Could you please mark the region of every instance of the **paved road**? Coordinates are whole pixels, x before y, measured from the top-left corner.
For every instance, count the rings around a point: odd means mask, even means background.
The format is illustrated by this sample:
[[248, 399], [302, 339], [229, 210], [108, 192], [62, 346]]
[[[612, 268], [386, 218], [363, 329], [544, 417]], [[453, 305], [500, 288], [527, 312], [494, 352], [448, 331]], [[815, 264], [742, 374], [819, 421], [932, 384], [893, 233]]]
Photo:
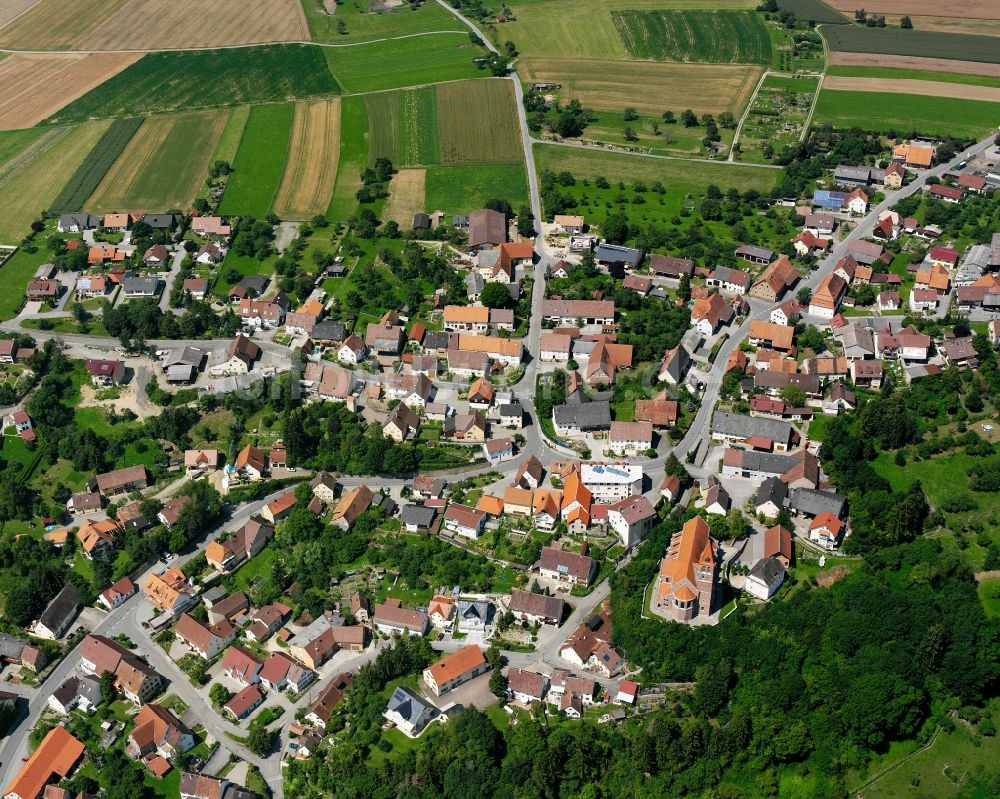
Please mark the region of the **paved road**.
[[175, 282], [180, 272], [181, 265], [187, 254], [182, 242], [172, 255], [169, 268], [167, 272], [159, 302], [159, 306], [162, 312], [166, 314], [171, 312], [170, 305], [170, 297]]
[[[911, 183], [896, 191], [887, 193], [883, 201], [870, 209], [869, 214], [858, 222], [848, 236], [834, 244], [829, 255], [819, 262], [818, 268], [800, 282], [796, 290], [803, 288], [815, 289], [824, 276], [834, 269], [838, 261], [848, 253], [849, 244], [869, 236], [878, 220], [878, 215], [922, 188], [930, 177], [939, 177], [960, 161], [965, 160], [986, 150], [994, 144], [992, 135], [957, 155], [949, 162], [927, 171], [915, 178]], [[751, 313], [737, 329], [729, 331], [730, 337], [720, 350], [710, 372], [701, 406], [687, 434], [675, 447], [675, 454], [683, 461], [686, 456], [708, 438], [710, 420], [721, 389], [725, 366], [730, 355], [747, 336], [751, 320], [768, 319], [775, 305], [747, 297], [751, 305]], [[698, 453], [703, 457], [705, 452]]]

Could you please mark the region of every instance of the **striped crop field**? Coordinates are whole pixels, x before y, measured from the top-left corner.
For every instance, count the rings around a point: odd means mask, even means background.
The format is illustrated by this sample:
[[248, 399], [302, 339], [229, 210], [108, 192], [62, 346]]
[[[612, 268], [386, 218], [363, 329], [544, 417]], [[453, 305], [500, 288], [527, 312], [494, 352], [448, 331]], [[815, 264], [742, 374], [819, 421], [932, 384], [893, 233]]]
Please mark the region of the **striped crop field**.
[[672, 10], [668, 11], [616, 11], [612, 16], [625, 47], [632, 58], [643, 60], [676, 61], [695, 63], [746, 64], [769, 64], [771, 60], [771, 39], [761, 19], [755, 12], [730, 10], [714, 11]]

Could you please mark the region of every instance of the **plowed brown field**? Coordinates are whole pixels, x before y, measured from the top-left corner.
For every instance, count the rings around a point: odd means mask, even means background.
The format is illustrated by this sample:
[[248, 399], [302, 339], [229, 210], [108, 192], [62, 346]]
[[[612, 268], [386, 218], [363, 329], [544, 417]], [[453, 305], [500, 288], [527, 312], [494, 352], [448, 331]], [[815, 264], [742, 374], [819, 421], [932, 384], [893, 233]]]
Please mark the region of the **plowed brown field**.
[[147, 49], [182, 49], [272, 42], [309, 40], [308, 26], [300, 0], [179, 0], [169, 3], [158, 0], [74, 0], [73, 13], [67, 13], [65, 0], [42, 0], [0, 32], [0, 47], [29, 50], [66, 49], [111, 50]]
[[843, 52], [830, 52], [828, 63], [832, 66], [852, 66], [923, 70], [935, 72], [945, 72], [992, 77], [1000, 77], [1000, 64], [919, 57]]
[[101, 54], [60, 54], [42, 55], [14, 54], [0, 61], [0, 131], [33, 126], [136, 61], [140, 54], [120, 53]]
[[1000, 102], [1000, 88], [987, 87], [927, 80], [868, 78], [829, 76], [824, 80], [824, 89], [872, 92], [883, 92], [995, 102]]

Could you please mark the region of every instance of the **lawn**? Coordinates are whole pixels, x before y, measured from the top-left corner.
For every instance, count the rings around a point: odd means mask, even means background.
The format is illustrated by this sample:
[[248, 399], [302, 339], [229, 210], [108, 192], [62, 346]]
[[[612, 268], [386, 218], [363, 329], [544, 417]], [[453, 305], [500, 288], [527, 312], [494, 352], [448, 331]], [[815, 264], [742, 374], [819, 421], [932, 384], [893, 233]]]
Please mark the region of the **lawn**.
[[33, 461], [37, 453], [37, 447], [41, 445], [40, 440], [34, 449], [30, 450], [20, 437], [14, 432], [14, 428], [10, 427], [5, 432], [0, 443], [0, 459], [9, 464], [19, 464], [22, 470]]
[[355, 193], [361, 185], [361, 173], [369, 162], [369, 123], [365, 97], [358, 96], [343, 97], [341, 111], [341, 143], [338, 170], [333, 194], [327, 214], [332, 220], [344, 221], [353, 213], [357, 205]]
[[989, 63], [1000, 63], [1000, 48], [995, 37], [984, 35], [971, 35], [923, 30], [907, 30], [896, 27], [875, 28], [856, 25], [823, 26], [822, 33], [828, 44], [830, 51], [839, 51], [940, 58]]
[[836, 91], [823, 89], [820, 93], [813, 120], [814, 124], [829, 123], [842, 128], [858, 127], [866, 130], [883, 132], [891, 130], [904, 131], [915, 130], [926, 136], [943, 135], [962, 136], [977, 139], [997, 126], [998, 104], [982, 101], [879, 92]]
[[74, 174], [110, 125], [110, 119], [85, 123], [75, 127], [62, 128], [51, 137], [45, 137], [46, 146], [35, 151], [32, 158], [26, 159], [0, 179], [0, 205], [4, 208], [0, 221], [0, 243], [15, 243], [29, 232], [30, 225], [57, 198], [70, 177]]
[[293, 115], [293, 103], [284, 103], [279, 105], [259, 106], [252, 109], [223, 199], [218, 209], [221, 214], [247, 214], [262, 218], [268, 213], [281, 180], [287, 154]]
[[321, 48], [311, 45], [267, 45], [265, 46], [209, 50], [160, 52], [148, 55], [64, 108], [45, 123], [81, 121], [95, 117], [119, 117], [237, 105], [282, 102], [289, 100], [339, 94], [339, 87], [327, 67]]
[[[595, 122], [587, 126], [581, 138], [585, 141], [596, 141], [605, 142], [623, 148], [635, 148], [647, 154], [687, 157], [706, 157], [709, 153], [703, 145], [704, 130], [701, 126], [688, 128], [680, 124], [665, 125], [658, 114], [648, 115], [640, 113], [638, 119], [625, 120], [622, 112], [597, 111]], [[720, 129], [721, 143], [727, 150], [733, 141], [734, 129]], [[626, 129], [630, 129], [635, 137], [631, 142], [625, 138]]]
[[0, 320], [6, 320], [14, 317], [24, 302], [24, 288], [33, 277], [38, 267], [50, 260], [51, 255], [42, 239], [37, 242], [37, 251], [32, 253], [23, 248], [14, 253], [0, 268], [0, 279], [5, 290], [0, 293]]
[[93, 430], [96, 434], [104, 436], [110, 435], [113, 431], [112, 425], [108, 422], [104, 412], [101, 408], [94, 406], [81, 407], [77, 406], [74, 411], [74, 419], [77, 426]]
[[165, 210], [174, 208], [187, 209], [202, 187], [209, 167], [209, 162], [229, 121], [230, 110], [219, 110], [150, 117], [146, 120], [96, 188], [84, 207], [96, 213], [134, 208]]
[[701, 194], [710, 183], [725, 188], [736, 185], [741, 190], [754, 189], [765, 191], [773, 187], [781, 174], [778, 170], [739, 164], [699, 162], [676, 159], [652, 158], [553, 145], [535, 145], [534, 152], [536, 166], [539, 171], [546, 168], [555, 172], [568, 171], [578, 179], [605, 176], [610, 180], [630, 182], [641, 180], [648, 182], [659, 180], [668, 188]]
[[[408, 4], [387, 12], [371, 12], [367, 2], [339, 2], [333, 15], [326, 13], [323, 0], [302, 0], [313, 41], [343, 44], [385, 38], [391, 38], [426, 32], [449, 30], [466, 31], [464, 24], [444, 8], [435, 3], [424, 3], [412, 10]], [[337, 30], [337, 24], [342, 20], [345, 28], [343, 34]]]
[[405, 39], [376, 42], [355, 47], [323, 48], [330, 68], [346, 93], [357, 93], [377, 91], [489, 75], [472, 62], [484, 54], [484, 49], [471, 43], [467, 32], [457, 31]]
[[528, 202], [526, 173], [522, 164], [495, 165], [477, 166], [436, 166], [427, 168], [425, 184], [425, 205], [428, 210], [440, 210], [446, 213], [465, 213], [482, 207], [486, 200], [496, 198], [507, 199], [515, 210]]
[[[216, 295], [221, 298], [226, 297], [230, 288], [237, 283], [244, 277], [252, 275], [272, 275], [274, 271], [275, 255], [262, 261], [253, 256], [240, 256], [230, 249], [218, 270], [218, 276], [213, 288]], [[238, 278], [231, 281], [227, 280], [226, 276], [230, 269], [235, 269], [239, 274]]]
[[978, 593], [987, 616], [995, 617], [1000, 616], [1000, 578], [983, 579], [978, 586]]
[[834, 76], [889, 79], [910, 80], [923, 80], [998, 88], [1000, 88], [1000, 77], [994, 77], [925, 70], [870, 67], [830, 66], [826, 71], [827, 75]]
[[771, 40], [760, 16], [752, 11], [721, 10], [717, 11], [694, 10], [638, 11], [613, 11], [612, 17], [627, 52], [633, 59], [715, 63], [769, 64], [771, 60]]
[[[852, 773], [847, 780], [853, 796], [862, 786], [865, 799], [894, 799], [905, 796], [954, 797], [965, 779], [979, 767], [992, 768], [1000, 759], [1000, 736], [979, 736], [962, 720], [956, 719], [954, 730], [940, 732], [928, 748], [917, 751], [914, 741], [890, 745], [889, 751], [870, 765], [867, 774], [875, 775], [888, 768], [886, 772], [869, 784]], [[1000, 707], [995, 699], [987, 707], [985, 713], [991, 716], [995, 724], [1000, 724]]]
[[235, 575], [235, 583], [238, 590], [245, 591], [254, 583], [270, 572], [279, 552], [273, 547], [266, 547], [238, 570]]

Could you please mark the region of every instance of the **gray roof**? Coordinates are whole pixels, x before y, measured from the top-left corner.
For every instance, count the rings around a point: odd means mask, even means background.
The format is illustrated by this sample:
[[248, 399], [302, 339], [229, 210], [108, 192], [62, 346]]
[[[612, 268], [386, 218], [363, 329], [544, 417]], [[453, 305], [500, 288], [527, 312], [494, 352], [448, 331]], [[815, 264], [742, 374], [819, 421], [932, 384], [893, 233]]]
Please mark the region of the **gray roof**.
[[749, 576], [756, 577], [762, 580], [771, 589], [781, 584], [785, 576], [785, 568], [773, 557], [768, 557], [757, 562], [750, 570]]
[[745, 244], [738, 248], [737, 253], [756, 258], [764, 258], [769, 260], [774, 258], [774, 252], [770, 249], [754, 245]]
[[122, 281], [122, 285], [126, 294], [140, 293], [145, 294], [156, 292], [160, 282], [158, 277], [150, 276], [126, 275]]
[[794, 455], [787, 455], [779, 453], [763, 452], [752, 450], [745, 450], [743, 454], [742, 463], [745, 470], [774, 475], [782, 475], [794, 467], [800, 459]]
[[667, 361], [665, 371], [672, 378], [675, 383], [681, 382], [690, 362], [690, 355], [687, 350], [682, 344], [678, 344], [678, 346], [674, 349], [672, 357]]
[[460, 620], [468, 619], [473, 620], [477, 619], [482, 621], [483, 625], [489, 623], [493, 614], [493, 607], [490, 602], [481, 600], [460, 600], [457, 601], [456, 612], [457, 618]]
[[712, 420], [712, 432], [724, 435], [746, 438], [757, 436], [765, 437], [773, 441], [786, 442], [790, 439], [793, 429], [792, 425], [784, 421], [762, 417], [752, 417], [720, 411], [715, 411]]
[[52, 600], [39, 617], [39, 623], [58, 636], [63, 633], [78, 609], [78, 596], [76, 588], [72, 583], [67, 583]]
[[854, 182], [865, 182], [874, 181], [879, 182], [884, 180], [885, 174], [884, 170], [867, 166], [838, 165], [833, 173], [836, 180], [842, 180]]
[[252, 290], [259, 294], [265, 290], [269, 282], [269, 278], [265, 276], [255, 276], [251, 275], [241, 279], [237, 286], [238, 287], [248, 291]]
[[439, 715], [439, 711], [431, 704], [404, 686], [397, 686], [390, 698], [387, 710], [399, 713], [402, 718], [419, 730]]
[[512, 403], [500, 405], [500, 417], [517, 416], [523, 413], [522, 408], [519, 402], [512, 402]]
[[770, 501], [779, 507], [783, 506], [788, 493], [787, 485], [777, 477], [769, 477], [763, 481], [759, 488], [754, 503], [756, 508]]
[[170, 214], [146, 214], [142, 217], [142, 221], [154, 229], [168, 229], [173, 227], [176, 222], [174, 215]]
[[166, 372], [168, 382], [189, 382], [193, 380], [195, 375], [195, 368], [189, 364], [176, 364], [171, 366], [167, 367]]
[[205, 354], [203, 350], [190, 346], [185, 346], [179, 349], [172, 350], [164, 360], [164, 366], [167, 368], [178, 365], [191, 366], [196, 369], [200, 367]]
[[791, 491], [789, 502], [789, 506], [799, 512], [811, 516], [816, 516], [828, 510], [839, 518], [843, 513], [846, 503], [846, 497], [837, 493], [821, 490], [802, 488], [796, 488]]
[[479, 272], [472, 271], [466, 275], [465, 282], [467, 293], [470, 297], [479, 294], [483, 290], [485, 283]]
[[405, 525], [415, 525], [419, 528], [429, 528], [433, 523], [437, 512], [435, 508], [421, 505], [410, 504], [403, 507], [401, 514], [402, 523]]
[[309, 336], [314, 340], [343, 342], [347, 335], [347, 331], [345, 325], [341, 322], [333, 320], [325, 320], [317, 323]]
[[88, 229], [96, 227], [98, 223], [97, 218], [87, 213], [69, 213], [67, 214], [61, 214], [59, 218], [59, 226], [63, 228], [69, 228], [75, 226], [81, 229]]
[[553, 407], [553, 418], [556, 425], [560, 427], [576, 427], [584, 430], [610, 428], [611, 421], [610, 402], [586, 402], [578, 404], [568, 404]]
[[99, 680], [92, 676], [78, 676], [74, 675], [66, 679], [53, 691], [53, 695], [64, 707], [71, 702], [78, 696], [86, 698], [90, 703], [95, 705], [101, 703], [102, 697]]
[[605, 243], [601, 243], [594, 251], [594, 256], [597, 261], [603, 263], [623, 263], [633, 268], [637, 267], [644, 257], [644, 250]]
[[4, 633], [0, 633], [0, 658], [14, 660], [18, 660], [23, 649], [28, 643], [26, 640]]
[[835, 335], [844, 349], [846, 356], [850, 356], [857, 351], [874, 354], [874, 341], [871, 330], [857, 325], [848, 325], [838, 330]]

